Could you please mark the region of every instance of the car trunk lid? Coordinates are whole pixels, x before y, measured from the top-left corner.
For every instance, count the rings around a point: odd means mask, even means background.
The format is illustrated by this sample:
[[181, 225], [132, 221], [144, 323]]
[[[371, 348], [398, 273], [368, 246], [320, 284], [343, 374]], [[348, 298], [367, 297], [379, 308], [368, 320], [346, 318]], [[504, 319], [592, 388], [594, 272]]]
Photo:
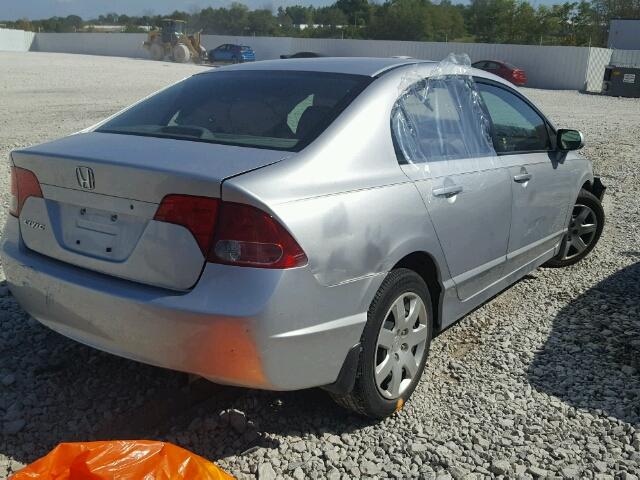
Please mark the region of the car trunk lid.
[[190, 141], [130, 135], [91, 132], [72, 136], [38, 146], [12, 152], [12, 159], [15, 166], [32, 171], [37, 176], [44, 198], [29, 197], [20, 214], [21, 232], [26, 246], [37, 252], [77, 266], [135, 281], [178, 290], [187, 290], [196, 283], [206, 258], [193, 235], [185, 226], [154, 220], [159, 205], [167, 195], [183, 195], [219, 198], [222, 182], [226, 179], [279, 161], [287, 154], [280, 151], [257, 149]]

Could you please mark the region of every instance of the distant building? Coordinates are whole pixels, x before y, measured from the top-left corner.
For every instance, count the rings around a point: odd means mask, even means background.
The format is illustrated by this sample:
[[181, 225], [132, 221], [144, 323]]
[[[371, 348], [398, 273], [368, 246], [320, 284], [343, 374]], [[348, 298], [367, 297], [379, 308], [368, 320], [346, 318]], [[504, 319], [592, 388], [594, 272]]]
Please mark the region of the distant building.
[[608, 39], [608, 48], [617, 49], [640, 50], [640, 19], [612, 19], [610, 23]]
[[125, 31], [126, 26], [116, 25], [98, 25], [88, 24], [81, 28], [81, 31], [91, 32], [110, 33], [120, 33]]
[[[82, 27], [80, 31], [84, 32], [107, 33], [121, 33], [127, 31], [128, 26], [118, 25], [103, 25], [89, 24]], [[149, 32], [154, 27], [146, 25], [136, 25], [132, 28], [145, 32]]]
[[299, 30], [312, 29], [333, 27], [337, 29], [342, 29], [346, 27], [346, 25], [335, 25], [313, 24], [293, 24], [293, 27], [299, 29]]

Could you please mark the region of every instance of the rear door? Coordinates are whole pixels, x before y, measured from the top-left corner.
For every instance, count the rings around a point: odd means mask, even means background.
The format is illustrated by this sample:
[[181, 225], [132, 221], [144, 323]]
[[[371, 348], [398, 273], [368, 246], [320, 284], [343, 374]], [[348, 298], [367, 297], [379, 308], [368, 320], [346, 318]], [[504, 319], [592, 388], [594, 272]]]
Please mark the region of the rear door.
[[221, 52], [221, 60], [227, 61], [232, 59], [234, 46], [230, 44], [226, 44], [228, 45], [225, 45]]
[[492, 120], [494, 145], [502, 166], [508, 170], [513, 199], [511, 228], [507, 258], [507, 272], [513, 272], [552, 250], [561, 239], [565, 231], [567, 215], [574, 189], [572, 179], [576, 177], [570, 165], [565, 165], [553, 150], [550, 136], [551, 128], [541, 114], [522, 96], [512, 89], [502, 84], [479, 79], [477, 86]]
[[492, 285], [502, 277], [506, 257], [511, 215], [511, 188], [507, 170], [499, 165], [483, 122], [483, 114], [474, 107], [472, 87], [462, 77], [449, 77], [442, 80], [429, 79], [424, 85], [414, 84], [400, 99], [394, 109], [393, 126], [396, 149], [405, 172], [415, 183], [425, 202], [430, 218], [434, 225], [460, 299], [466, 300]]
[[487, 61], [483, 69], [491, 73], [498, 75], [500, 74], [499, 69], [500, 71], [500, 65], [496, 62], [491, 61]]

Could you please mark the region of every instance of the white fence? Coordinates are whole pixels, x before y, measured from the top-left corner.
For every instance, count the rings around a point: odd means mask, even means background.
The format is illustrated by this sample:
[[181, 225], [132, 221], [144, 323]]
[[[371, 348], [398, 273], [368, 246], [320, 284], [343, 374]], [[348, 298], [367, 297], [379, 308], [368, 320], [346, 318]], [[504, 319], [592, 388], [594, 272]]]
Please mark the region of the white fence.
[[36, 33], [19, 30], [5, 29], [0, 28], [0, 51], [21, 51], [23, 52], [31, 50]]
[[604, 48], [589, 48], [589, 60], [585, 74], [585, 90], [592, 92], [599, 92], [601, 91], [605, 67], [610, 64], [612, 54], [612, 50]]
[[[329, 56], [370, 56], [387, 57], [397, 55], [404, 55], [422, 59], [440, 60], [450, 53], [467, 53], [473, 61], [492, 59], [508, 61], [524, 69], [527, 73], [529, 86], [538, 88], [600, 91], [605, 65], [623, 55], [609, 49], [581, 47], [459, 43], [324, 39], [280, 37], [243, 37], [203, 35], [203, 44], [210, 48], [226, 43], [247, 44], [254, 48], [257, 60], [276, 59], [281, 55], [302, 51], [312, 51]], [[141, 46], [147, 34], [101, 33], [37, 33], [29, 49], [38, 51], [148, 58], [148, 52]], [[640, 62], [640, 51], [628, 51], [624, 54], [628, 62]], [[0, 34], [0, 50], [5, 49], [5, 37]]]

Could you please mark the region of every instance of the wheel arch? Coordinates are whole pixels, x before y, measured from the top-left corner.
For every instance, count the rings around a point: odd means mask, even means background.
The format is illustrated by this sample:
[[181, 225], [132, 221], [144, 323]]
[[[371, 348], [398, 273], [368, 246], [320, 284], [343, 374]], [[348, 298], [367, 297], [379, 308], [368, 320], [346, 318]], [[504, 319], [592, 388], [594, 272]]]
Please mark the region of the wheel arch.
[[579, 194], [581, 189], [584, 189], [591, 192], [594, 184], [594, 177], [590, 167], [588, 172], [584, 172], [576, 186], [577, 190], [575, 194], [576, 199]]
[[407, 268], [417, 273], [426, 283], [431, 296], [434, 322], [434, 332], [438, 332], [441, 328], [441, 319], [443, 291], [444, 291], [441, 278], [441, 272], [436, 261], [432, 255], [424, 251], [416, 251], [406, 255], [393, 266], [392, 270], [400, 268]]

